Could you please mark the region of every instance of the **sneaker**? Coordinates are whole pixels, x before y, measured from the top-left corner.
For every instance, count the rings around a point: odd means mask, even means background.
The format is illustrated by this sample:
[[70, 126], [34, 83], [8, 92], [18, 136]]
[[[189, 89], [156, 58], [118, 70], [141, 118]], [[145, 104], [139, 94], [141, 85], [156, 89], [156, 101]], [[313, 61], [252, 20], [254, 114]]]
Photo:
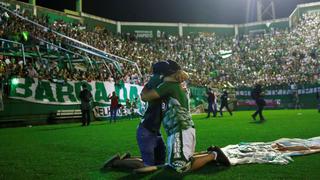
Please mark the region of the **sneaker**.
[[116, 160], [120, 160], [120, 156], [118, 152], [117, 154], [113, 155], [112, 157], [105, 161], [103, 168], [113, 167], [111, 166], [113, 166], [113, 162]]
[[214, 151], [215, 147], [216, 146], [210, 146], [207, 148], [207, 152], [211, 152]]
[[126, 159], [131, 157], [131, 154], [128, 152], [124, 153], [124, 154], [120, 156], [120, 160]]
[[211, 146], [207, 149], [209, 153], [210, 152], [212, 152], [213, 151], [217, 153], [216, 161], [221, 164], [225, 166], [229, 166], [231, 165], [229, 160], [220, 148], [216, 146]]
[[256, 121], [256, 117], [253, 115], [251, 115], [254, 121]]

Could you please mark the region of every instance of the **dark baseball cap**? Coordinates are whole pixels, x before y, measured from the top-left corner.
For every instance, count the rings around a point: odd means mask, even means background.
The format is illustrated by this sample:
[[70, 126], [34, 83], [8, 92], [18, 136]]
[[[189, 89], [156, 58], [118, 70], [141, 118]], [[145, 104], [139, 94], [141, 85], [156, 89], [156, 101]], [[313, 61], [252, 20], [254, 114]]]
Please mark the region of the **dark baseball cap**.
[[163, 75], [168, 69], [169, 67], [169, 63], [166, 61], [160, 61], [156, 63], [155, 62], [152, 66], [152, 69], [154, 74], [159, 74]]
[[168, 69], [165, 71], [164, 75], [167, 76], [168, 76], [175, 73], [179, 70], [181, 70], [181, 68], [177, 62], [172, 60], [167, 60], [167, 61], [169, 65]]

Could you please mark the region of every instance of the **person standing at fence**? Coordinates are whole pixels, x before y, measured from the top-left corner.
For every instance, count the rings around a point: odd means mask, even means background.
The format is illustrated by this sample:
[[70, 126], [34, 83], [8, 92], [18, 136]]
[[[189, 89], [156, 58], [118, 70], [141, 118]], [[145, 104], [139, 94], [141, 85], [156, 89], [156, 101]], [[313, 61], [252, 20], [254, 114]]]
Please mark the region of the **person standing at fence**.
[[115, 122], [116, 122], [117, 114], [118, 107], [118, 103], [119, 99], [114, 90], [112, 93], [113, 94], [108, 97], [111, 99], [110, 114], [110, 122], [111, 124], [112, 120]]
[[232, 117], [232, 113], [228, 105], [228, 93], [225, 89], [223, 92], [223, 93], [220, 98], [221, 103], [220, 106], [220, 115], [223, 116], [222, 110], [225, 106], [227, 110]]
[[209, 118], [210, 116], [211, 111], [213, 115], [213, 117], [216, 117], [217, 109], [216, 102], [216, 98], [214, 93], [211, 89], [210, 87], [207, 92], [208, 109], [208, 114], [206, 118]]
[[263, 97], [262, 89], [261, 85], [257, 84], [251, 92], [251, 97], [255, 100], [257, 107], [257, 109], [255, 113], [253, 114], [252, 115], [253, 120], [256, 120], [256, 117], [259, 113], [260, 122], [266, 121], [265, 120], [265, 118], [264, 118], [262, 113], [263, 109], [266, 104], [266, 103]]
[[82, 84], [82, 91], [81, 91], [79, 96], [81, 101], [81, 105], [80, 106], [82, 114], [82, 126], [89, 126], [91, 118], [90, 119], [91, 107], [92, 95], [90, 91], [87, 88], [87, 84]]

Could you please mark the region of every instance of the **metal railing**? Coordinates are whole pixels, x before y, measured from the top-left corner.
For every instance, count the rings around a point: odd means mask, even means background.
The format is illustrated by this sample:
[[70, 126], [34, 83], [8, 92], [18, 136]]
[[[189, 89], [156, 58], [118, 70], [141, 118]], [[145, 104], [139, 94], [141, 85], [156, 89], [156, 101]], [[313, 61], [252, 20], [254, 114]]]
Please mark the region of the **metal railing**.
[[1, 38], [0, 37], [0, 41], [14, 44], [18, 44], [20, 47], [21, 45], [21, 49], [23, 60], [24, 65], [26, 65], [25, 55], [24, 46], [22, 43], [17, 42], [5, 39]]
[[[119, 62], [111, 57], [113, 57], [127, 62], [128, 62], [132, 64], [136, 67], [138, 72], [141, 77], [142, 75], [140, 69], [137, 64], [137, 63], [125, 58], [109, 53], [103, 51], [85, 43], [75, 39], [67, 36], [63, 34], [53, 30], [52, 29], [42, 25], [38, 23], [24, 17], [5, 7], [1, 6], [0, 7], [0, 8], [18, 17], [23, 20], [41, 28], [42, 31], [47, 32], [49, 31], [55, 34], [79, 45], [86, 47], [87, 49], [79, 47], [77, 48], [80, 49], [81, 49], [86, 52], [92, 54], [96, 55], [101, 54], [98, 56], [102, 58], [102, 59], [114, 62]], [[72, 45], [75, 49], [77, 46]], [[95, 51], [99, 53], [95, 53], [92, 51]]]

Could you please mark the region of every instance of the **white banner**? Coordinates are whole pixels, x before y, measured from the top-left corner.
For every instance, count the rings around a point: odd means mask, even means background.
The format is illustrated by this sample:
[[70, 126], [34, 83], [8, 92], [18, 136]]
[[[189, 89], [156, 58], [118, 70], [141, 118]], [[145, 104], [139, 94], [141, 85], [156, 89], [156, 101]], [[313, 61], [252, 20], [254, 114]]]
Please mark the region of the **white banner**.
[[112, 82], [93, 81], [89, 82], [70, 81], [62, 83], [54, 83], [47, 80], [42, 80], [26, 78], [13, 78], [11, 82], [10, 98], [19, 99], [31, 102], [46, 104], [59, 105], [71, 105], [80, 104], [79, 94], [82, 89], [82, 84], [86, 83], [93, 96], [94, 102], [96, 103], [108, 105], [110, 104], [110, 99], [107, 97], [112, 94], [114, 90], [119, 97], [119, 99], [122, 104], [129, 98], [131, 101], [135, 100], [140, 102], [140, 94], [142, 90], [142, 86], [135, 85], [126, 83], [122, 85], [116, 85]]

